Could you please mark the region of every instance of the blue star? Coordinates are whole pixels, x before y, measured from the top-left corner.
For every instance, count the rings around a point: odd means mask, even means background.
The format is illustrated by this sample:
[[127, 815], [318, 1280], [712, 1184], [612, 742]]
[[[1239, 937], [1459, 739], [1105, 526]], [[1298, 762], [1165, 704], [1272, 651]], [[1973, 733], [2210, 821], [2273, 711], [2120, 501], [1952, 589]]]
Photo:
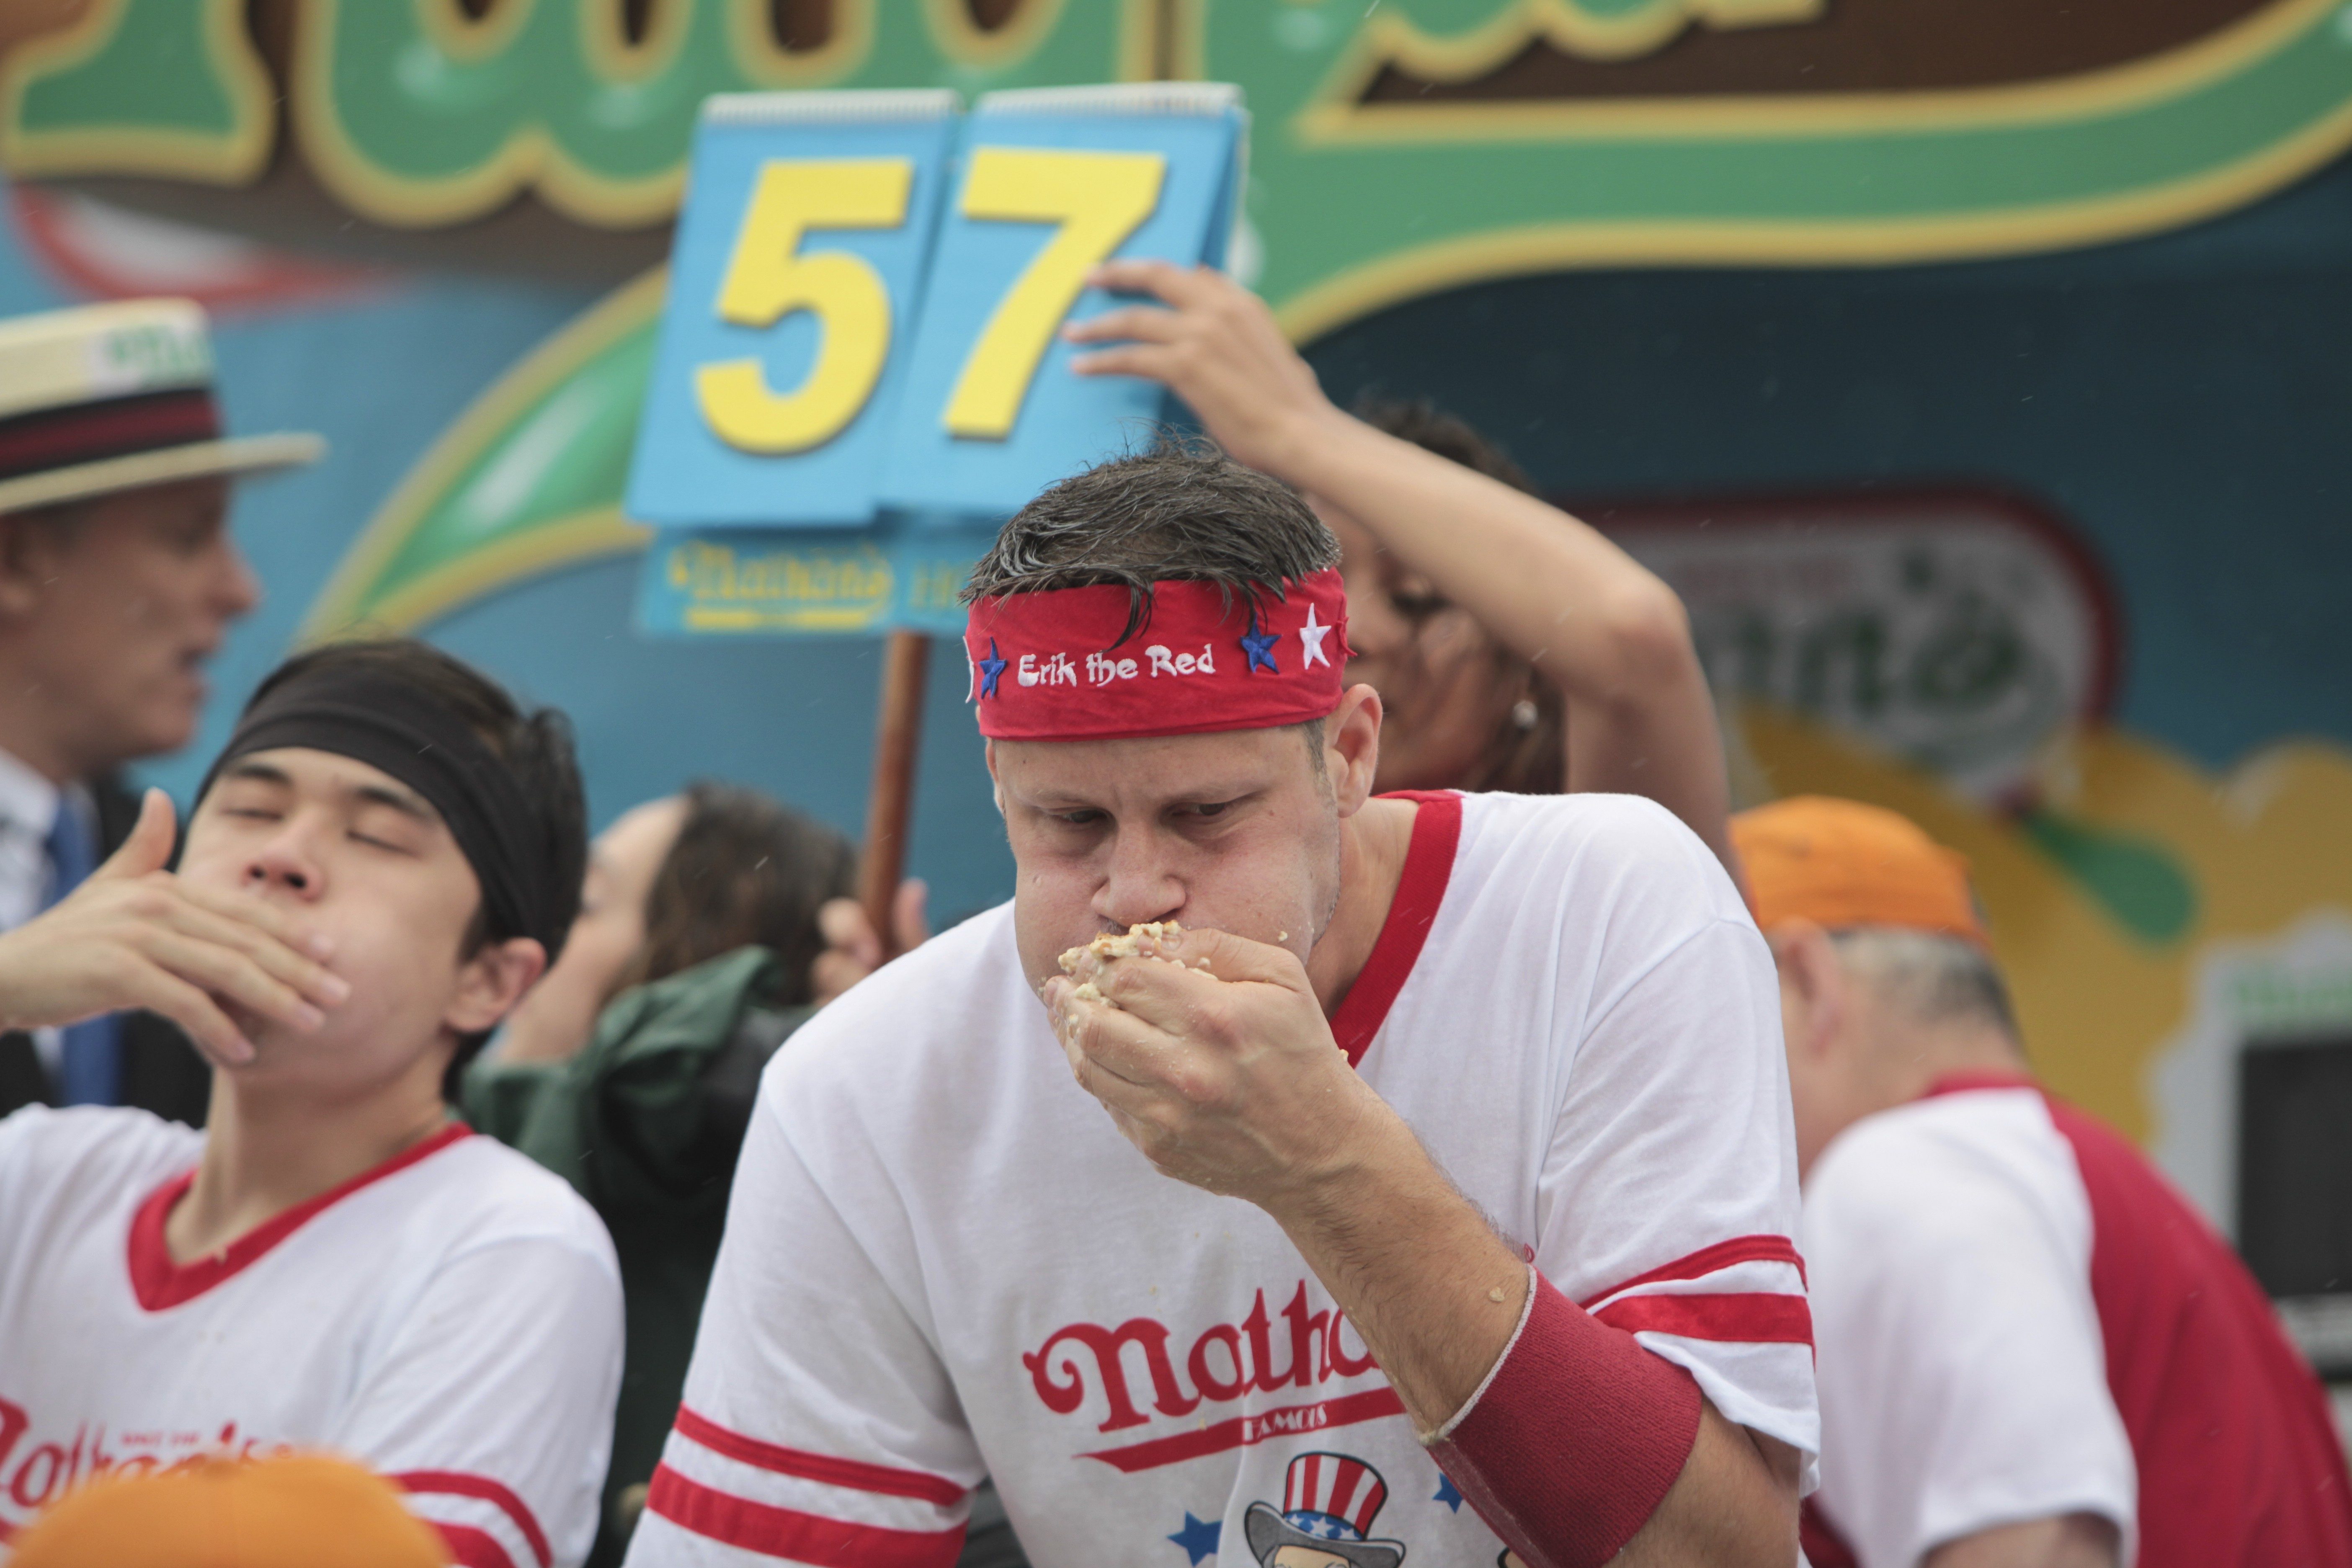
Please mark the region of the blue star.
[[1249, 631], [1239, 640], [1248, 658], [1248, 670], [1253, 672], [1261, 668], [1268, 672], [1280, 673], [1270, 651], [1282, 634], [1276, 632], [1262, 632], [1253, 614]]
[[996, 696], [1001, 675], [1007, 667], [1007, 661], [999, 656], [995, 639], [992, 638], [987, 656], [978, 662], [982, 676], [981, 697], [985, 698]]
[[1165, 1538], [1182, 1548], [1189, 1556], [1188, 1568], [1196, 1568], [1202, 1560], [1218, 1552], [1221, 1542], [1222, 1521], [1199, 1520], [1187, 1510], [1184, 1514], [1185, 1525], [1181, 1531]]
[[1452, 1511], [1457, 1513], [1464, 1499], [1449, 1477], [1441, 1473], [1441, 1485], [1433, 1500], [1446, 1504]]

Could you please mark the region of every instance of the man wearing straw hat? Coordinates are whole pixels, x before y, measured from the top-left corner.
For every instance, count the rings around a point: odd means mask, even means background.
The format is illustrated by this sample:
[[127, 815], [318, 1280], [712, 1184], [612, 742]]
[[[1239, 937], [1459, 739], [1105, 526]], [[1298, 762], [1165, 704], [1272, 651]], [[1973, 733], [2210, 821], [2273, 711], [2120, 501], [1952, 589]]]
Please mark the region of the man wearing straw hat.
[[[214, 370], [204, 310], [187, 300], [146, 300], [69, 309], [0, 321], [0, 930], [14, 929], [71, 890], [125, 837], [138, 804], [114, 779], [125, 763], [182, 748], [194, 734], [207, 690], [202, 668], [231, 625], [257, 605], [260, 589], [226, 528], [230, 482], [236, 476], [314, 462], [324, 445], [314, 434], [226, 437], [213, 391]], [[24, 1103], [131, 1103], [186, 1121], [201, 1121], [209, 1071], [176, 1029], [151, 1014], [105, 1016], [62, 1028], [0, 1036], [0, 1114]]]

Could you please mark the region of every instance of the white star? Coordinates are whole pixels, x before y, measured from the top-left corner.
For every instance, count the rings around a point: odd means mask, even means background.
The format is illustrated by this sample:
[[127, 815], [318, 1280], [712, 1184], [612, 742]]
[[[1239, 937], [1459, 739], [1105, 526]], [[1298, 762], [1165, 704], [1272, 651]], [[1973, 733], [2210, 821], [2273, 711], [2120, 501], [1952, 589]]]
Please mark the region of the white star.
[[1324, 639], [1333, 628], [1328, 626], [1318, 625], [1316, 618], [1316, 607], [1310, 603], [1306, 624], [1298, 633], [1304, 651], [1303, 668], [1310, 668], [1318, 662], [1328, 666], [1330, 662], [1323, 647]]

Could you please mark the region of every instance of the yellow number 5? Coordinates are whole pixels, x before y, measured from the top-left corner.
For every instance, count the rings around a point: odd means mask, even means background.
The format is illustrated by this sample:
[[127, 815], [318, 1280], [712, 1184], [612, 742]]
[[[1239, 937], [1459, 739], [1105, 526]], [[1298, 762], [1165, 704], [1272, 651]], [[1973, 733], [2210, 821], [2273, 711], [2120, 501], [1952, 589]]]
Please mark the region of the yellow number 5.
[[892, 311], [885, 281], [870, 261], [844, 250], [800, 254], [800, 245], [810, 229], [888, 229], [904, 226], [915, 168], [909, 159], [772, 161], [763, 165], [719, 293], [717, 314], [731, 323], [764, 329], [796, 309], [814, 313], [821, 336], [815, 359], [799, 388], [780, 395], [767, 385], [760, 361], [750, 358], [700, 365], [694, 375], [698, 405], [712, 430], [730, 446], [754, 453], [782, 454], [807, 450], [835, 437], [856, 416], [875, 389], [887, 357]]
[[974, 219], [1057, 223], [1061, 226], [995, 309], [967, 360], [951, 395], [943, 420], [951, 436], [1000, 440], [1007, 437], [1054, 332], [1077, 299], [1087, 272], [1111, 255], [1156, 209], [1167, 163], [1160, 154], [1068, 152], [984, 147], [973, 153], [960, 211]]

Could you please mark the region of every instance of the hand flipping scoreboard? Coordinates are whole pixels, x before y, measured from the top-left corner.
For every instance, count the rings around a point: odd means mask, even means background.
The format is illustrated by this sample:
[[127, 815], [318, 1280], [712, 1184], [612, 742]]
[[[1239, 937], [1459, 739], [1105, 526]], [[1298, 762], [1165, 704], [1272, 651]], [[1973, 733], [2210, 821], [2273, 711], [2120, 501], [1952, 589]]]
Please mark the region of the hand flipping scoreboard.
[[[630, 478], [628, 512], [663, 531], [646, 575], [639, 618], [648, 631], [847, 631], [946, 621], [940, 606], [917, 603], [938, 562], [1059, 477], [1149, 438], [1165, 395], [1147, 381], [1076, 376], [1059, 327], [1111, 301], [1083, 284], [1089, 268], [1116, 256], [1222, 263], [1240, 195], [1246, 124], [1235, 89], [1219, 84], [1157, 83], [992, 93], [962, 118], [948, 90], [719, 95], [701, 117], [652, 384]], [[872, 567], [909, 549], [923, 564], [902, 574]]]

